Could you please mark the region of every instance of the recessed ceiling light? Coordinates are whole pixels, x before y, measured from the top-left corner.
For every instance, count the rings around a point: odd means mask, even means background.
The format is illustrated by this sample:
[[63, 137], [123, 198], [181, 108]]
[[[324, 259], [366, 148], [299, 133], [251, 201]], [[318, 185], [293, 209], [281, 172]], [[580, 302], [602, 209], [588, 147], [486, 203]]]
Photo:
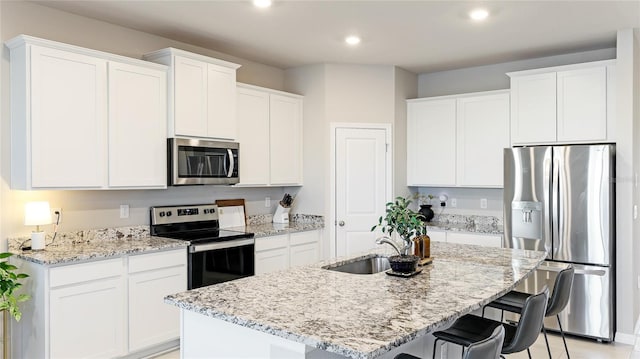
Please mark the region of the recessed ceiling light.
[[483, 9], [475, 9], [469, 13], [469, 17], [474, 20], [476, 21], [480, 21], [484, 20], [489, 16], [489, 12], [487, 10]]
[[259, 8], [267, 8], [271, 6], [272, 5], [272, 1], [270, 0], [253, 0], [253, 5]]
[[356, 45], [360, 43], [361, 41], [360, 37], [353, 35], [352, 35], [345, 38], [345, 42], [350, 45]]

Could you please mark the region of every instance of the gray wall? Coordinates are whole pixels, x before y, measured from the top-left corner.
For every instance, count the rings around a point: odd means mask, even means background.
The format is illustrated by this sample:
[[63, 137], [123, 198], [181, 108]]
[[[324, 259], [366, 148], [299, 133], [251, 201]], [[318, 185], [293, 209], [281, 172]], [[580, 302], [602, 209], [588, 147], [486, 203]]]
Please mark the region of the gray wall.
[[[10, 121], [9, 54], [7, 47], [3, 47], [0, 77], [0, 144], [1, 148], [0, 219], [0, 238], [28, 233], [30, 229], [23, 225], [23, 207], [25, 202], [33, 200], [48, 200], [53, 208], [63, 208], [63, 221], [59, 231], [149, 223], [148, 207], [154, 205], [212, 202], [216, 199], [243, 198], [247, 200], [247, 213], [252, 214], [271, 213], [286, 189], [280, 188], [236, 188], [211, 186], [172, 188], [165, 190], [85, 191], [18, 191], [10, 189], [10, 136], [9, 131]], [[13, 2], [1, 1], [0, 6], [0, 38], [3, 42], [21, 33], [136, 58], [140, 58], [144, 53], [171, 46], [238, 63], [242, 65], [238, 72], [238, 81], [285, 91], [283, 70], [214, 51], [84, 17], [78, 16], [28, 2]], [[119, 208], [120, 204], [129, 204], [131, 216], [127, 219], [119, 219]], [[264, 199], [267, 195], [273, 200], [271, 209], [264, 206]], [[2, 248], [6, 245], [5, 241], [0, 241]]]

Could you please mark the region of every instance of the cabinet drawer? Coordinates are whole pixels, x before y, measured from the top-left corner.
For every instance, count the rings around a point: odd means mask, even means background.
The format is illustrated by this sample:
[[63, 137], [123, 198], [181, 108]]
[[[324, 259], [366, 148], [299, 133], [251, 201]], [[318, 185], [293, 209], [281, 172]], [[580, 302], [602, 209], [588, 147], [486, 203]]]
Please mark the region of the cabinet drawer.
[[150, 270], [178, 266], [182, 266], [186, 265], [187, 259], [186, 249], [165, 251], [147, 254], [143, 254], [129, 257], [129, 273], [133, 273]]
[[289, 237], [288, 233], [283, 235], [271, 236], [267, 237], [257, 238], [255, 241], [255, 250], [256, 252], [273, 249], [280, 248], [284, 248], [288, 247]]
[[124, 258], [118, 258], [116, 259], [104, 260], [93, 262], [52, 268], [49, 275], [50, 287], [54, 287], [77, 283], [118, 276], [122, 275], [124, 271]]
[[319, 231], [313, 230], [315, 231], [310, 231], [294, 233], [290, 233], [290, 245], [298, 245], [310, 243], [317, 243], [319, 238]]

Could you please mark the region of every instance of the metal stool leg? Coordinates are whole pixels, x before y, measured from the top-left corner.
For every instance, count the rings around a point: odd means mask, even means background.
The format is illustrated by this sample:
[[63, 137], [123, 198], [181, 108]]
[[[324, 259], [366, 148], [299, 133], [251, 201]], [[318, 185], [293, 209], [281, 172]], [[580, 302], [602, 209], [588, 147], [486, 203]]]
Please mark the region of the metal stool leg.
[[530, 350], [531, 349], [527, 348], [527, 351], [529, 359], [532, 359], [531, 355]]
[[567, 359], [570, 359], [570, 357], [566, 341], [564, 332], [562, 328], [559, 316], [559, 315], [560, 314], [556, 315], [560, 331], [563, 341], [565, 349], [567, 355]]
[[543, 324], [542, 330], [544, 335], [544, 337], [548, 353], [550, 359], [552, 359], [552, 355], [551, 354], [548, 340], [547, 335], [546, 329], [545, 328]]
[[436, 338], [434, 342], [432, 359], [435, 359], [436, 350], [437, 346], [436, 347], [437, 342], [439, 339], [440, 338]]

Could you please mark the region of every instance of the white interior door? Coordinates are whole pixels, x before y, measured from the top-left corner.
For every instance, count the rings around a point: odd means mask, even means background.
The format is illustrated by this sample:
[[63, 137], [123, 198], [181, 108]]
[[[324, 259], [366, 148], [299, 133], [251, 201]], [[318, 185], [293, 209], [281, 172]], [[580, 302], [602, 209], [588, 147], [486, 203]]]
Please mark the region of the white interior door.
[[370, 231], [371, 227], [377, 223], [379, 216], [384, 213], [389, 183], [387, 156], [386, 149], [387, 128], [336, 128], [335, 139], [335, 165], [336, 241], [336, 256], [342, 256], [364, 251], [375, 247], [376, 234]]

